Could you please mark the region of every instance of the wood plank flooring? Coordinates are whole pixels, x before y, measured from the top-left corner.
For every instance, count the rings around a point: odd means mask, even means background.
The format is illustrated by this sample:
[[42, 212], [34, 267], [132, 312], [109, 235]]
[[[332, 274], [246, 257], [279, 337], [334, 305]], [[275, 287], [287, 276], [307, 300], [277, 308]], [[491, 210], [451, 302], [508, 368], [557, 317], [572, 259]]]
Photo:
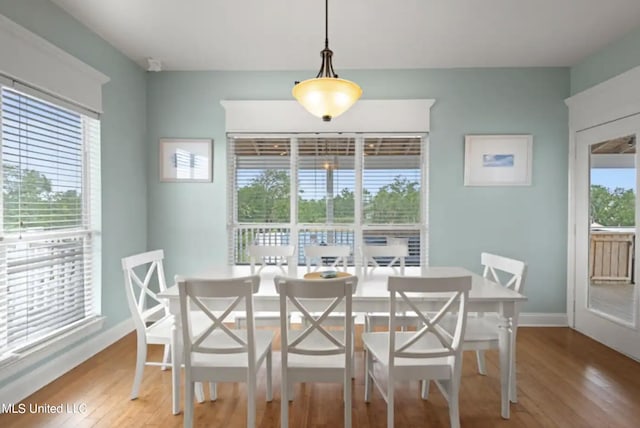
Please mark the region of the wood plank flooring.
[[[461, 426], [470, 428], [519, 427], [573, 427], [577, 428], [594, 427], [631, 428], [640, 426], [640, 364], [568, 328], [520, 328], [518, 334], [518, 382], [519, 403], [511, 405], [511, 420], [503, 420], [500, 416], [500, 389], [497, 352], [487, 352], [487, 376], [477, 375], [474, 354], [466, 352], [460, 396]], [[173, 416], [170, 410], [171, 378], [170, 371], [162, 371], [156, 367], [146, 367], [140, 398], [131, 402], [129, 397], [135, 362], [135, 335], [131, 334], [23, 401], [26, 408], [26, 414], [0, 414], [0, 428], [47, 427], [181, 427], [183, 422], [182, 415]], [[343, 427], [342, 389], [338, 384], [305, 384], [295, 386], [296, 397], [290, 408], [290, 427]], [[433, 385], [429, 401], [420, 400], [418, 382], [396, 386], [395, 427], [449, 427], [448, 412], [445, 400]], [[246, 419], [245, 384], [220, 384], [216, 403], [208, 401], [195, 406], [196, 427], [244, 427]], [[375, 389], [371, 404], [364, 403], [363, 355], [359, 346], [353, 390], [353, 426], [367, 428], [386, 426], [386, 405]], [[263, 372], [258, 384], [257, 422], [261, 428], [280, 427], [280, 397], [279, 352], [274, 354], [274, 402], [265, 403], [265, 377]], [[86, 405], [86, 412], [57, 414], [29, 413], [29, 405]], [[152, 346], [149, 353], [153, 358], [161, 359], [161, 347]]]

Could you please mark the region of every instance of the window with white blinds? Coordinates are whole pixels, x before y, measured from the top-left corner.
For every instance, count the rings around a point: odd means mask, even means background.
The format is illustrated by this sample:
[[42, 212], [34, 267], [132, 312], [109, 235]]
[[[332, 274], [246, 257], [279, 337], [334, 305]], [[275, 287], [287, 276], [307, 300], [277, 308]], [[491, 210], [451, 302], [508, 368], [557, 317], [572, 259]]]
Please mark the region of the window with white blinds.
[[365, 138], [364, 144], [363, 181], [363, 223], [368, 224], [415, 224], [420, 222], [421, 180], [421, 138], [389, 138]]
[[96, 119], [7, 87], [1, 87], [2, 173], [2, 240], [0, 244], [0, 359], [61, 333], [96, 315], [94, 304], [94, 254], [96, 250], [94, 233], [99, 230], [100, 166], [100, 122]]
[[299, 138], [298, 143], [298, 222], [318, 224], [353, 223], [355, 202], [354, 197], [355, 179], [354, 170], [355, 138]]
[[265, 138], [238, 134], [229, 138], [232, 155], [229, 159], [231, 211], [229, 225], [234, 237], [230, 254], [230, 263], [242, 263], [246, 245], [258, 242], [269, 246], [284, 243], [297, 243], [298, 263], [304, 264], [303, 250], [305, 245], [316, 243], [320, 245], [327, 244], [350, 245], [353, 251], [350, 263], [356, 262], [359, 246], [363, 244], [374, 245], [400, 241], [408, 245], [410, 254], [407, 265], [419, 265], [424, 259], [425, 252], [426, 220], [423, 214], [426, 196], [424, 182], [427, 167], [423, 137], [398, 135], [368, 136], [364, 134], [339, 135], [303, 134]]
[[240, 223], [279, 223], [290, 222], [290, 142], [285, 139], [258, 139], [252, 140], [236, 139], [231, 142], [234, 162], [232, 181], [235, 199], [235, 208], [236, 220]]

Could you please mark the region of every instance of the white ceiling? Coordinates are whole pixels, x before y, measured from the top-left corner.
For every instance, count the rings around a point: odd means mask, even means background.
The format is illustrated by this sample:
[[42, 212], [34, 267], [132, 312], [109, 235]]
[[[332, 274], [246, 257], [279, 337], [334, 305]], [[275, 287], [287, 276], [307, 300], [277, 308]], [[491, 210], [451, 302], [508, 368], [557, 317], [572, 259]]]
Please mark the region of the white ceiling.
[[[329, 39], [337, 72], [346, 69], [461, 67], [571, 66], [640, 25], [640, 0], [330, 0], [329, 5]], [[302, 70], [319, 68], [324, 39], [324, 0], [51, 0], [146, 69], [148, 56], [160, 60], [164, 70]]]

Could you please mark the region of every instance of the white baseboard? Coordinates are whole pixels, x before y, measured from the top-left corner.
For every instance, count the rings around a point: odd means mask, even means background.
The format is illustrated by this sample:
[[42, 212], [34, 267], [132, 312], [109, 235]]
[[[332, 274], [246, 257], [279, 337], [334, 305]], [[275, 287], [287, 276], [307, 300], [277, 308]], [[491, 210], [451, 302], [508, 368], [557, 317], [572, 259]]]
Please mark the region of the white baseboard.
[[101, 351], [134, 330], [132, 319], [128, 319], [107, 330], [87, 340], [65, 353], [41, 365], [17, 379], [0, 388], [0, 403], [5, 405], [14, 404], [19, 402]]
[[568, 319], [566, 313], [520, 313], [519, 318], [519, 326], [530, 327], [568, 327]]

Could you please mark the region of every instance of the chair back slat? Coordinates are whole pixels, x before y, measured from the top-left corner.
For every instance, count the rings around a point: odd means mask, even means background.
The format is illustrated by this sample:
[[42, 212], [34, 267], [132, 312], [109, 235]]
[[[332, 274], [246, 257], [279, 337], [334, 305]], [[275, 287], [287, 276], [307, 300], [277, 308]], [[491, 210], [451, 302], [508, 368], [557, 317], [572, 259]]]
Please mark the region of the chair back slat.
[[[426, 358], [456, 356], [461, 352], [461, 340], [465, 330], [468, 294], [471, 288], [471, 276], [434, 278], [426, 277], [409, 277], [391, 276], [388, 280], [388, 287], [390, 294], [389, 341], [389, 361], [392, 366], [395, 358]], [[411, 335], [404, 334], [402, 343], [396, 343], [396, 313], [407, 308], [415, 312], [424, 326]], [[431, 301], [436, 293], [438, 294], [439, 309], [434, 313], [419, 306], [419, 299], [429, 297]], [[454, 313], [456, 317], [456, 327], [453, 334], [449, 333], [441, 324], [447, 313]], [[439, 345], [434, 347], [436, 340]], [[430, 346], [424, 346], [428, 341]]]

